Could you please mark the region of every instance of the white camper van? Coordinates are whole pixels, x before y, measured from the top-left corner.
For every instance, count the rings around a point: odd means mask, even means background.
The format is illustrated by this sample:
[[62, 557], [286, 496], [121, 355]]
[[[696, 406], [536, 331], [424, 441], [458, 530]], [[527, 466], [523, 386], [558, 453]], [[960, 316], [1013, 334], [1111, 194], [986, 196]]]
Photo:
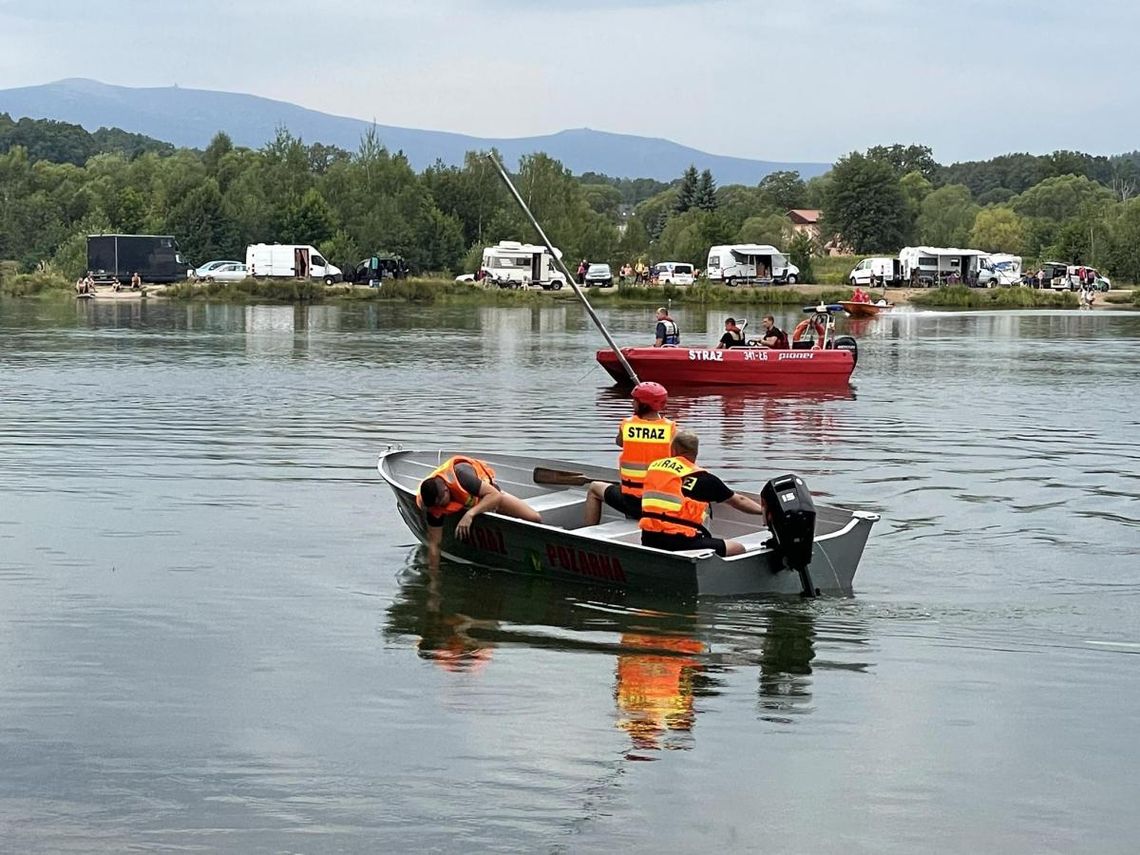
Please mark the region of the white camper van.
[[[544, 290], [560, 290], [565, 284], [565, 276], [555, 268], [555, 259], [544, 246], [525, 244], [515, 241], [500, 241], [497, 245], [485, 248], [481, 266], [484, 280], [506, 288], [528, 288], [536, 284]], [[561, 259], [561, 252], [556, 248], [557, 257]]]
[[740, 244], [715, 246], [710, 249], [706, 266], [707, 278], [712, 281], [721, 281], [730, 287], [742, 282], [769, 282], [794, 284], [798, 281], [799, 269], [790, 263], [785, 255], [772, 245]]
[[261, 244], [248, 245], [246, 252], [246, 266], [250, 276], [258, 278], [289, 278], [321, 280], [326, 284], [330, 285], [342, 280], [342, 273], [340, 269], [326, 261], [315, 247], [308, 245]]
[[980, 287], [1012, 286], [1021, 284], [1022, 258], [1015, 255], [1000, 253], [993, 253], [980, 258], [977, 282]]
[[852, 287], [861, 286], [872, 287], [890, 285], [900, 280], [899, 259], [886, 257], [871, 257], [862, 259], [852, 270], [849, 276], [849, 282]]
[[980, 267], [980, 259], [987, 254], [980, 250], [921, 246], [923, 247], [905, 247], [900, 251], [899, 258], [901, 279], [912, 287], [931, 287], [948, 284], [976, 284]]

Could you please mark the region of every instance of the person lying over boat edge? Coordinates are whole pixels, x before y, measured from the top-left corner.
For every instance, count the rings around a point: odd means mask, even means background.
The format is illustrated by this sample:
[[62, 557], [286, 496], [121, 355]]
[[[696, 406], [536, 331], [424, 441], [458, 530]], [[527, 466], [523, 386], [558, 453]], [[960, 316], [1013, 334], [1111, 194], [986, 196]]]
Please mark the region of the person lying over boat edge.
[[746, 548], [739, 542], [714, 537], [705, 526], [710, 503], [724, 503], [745, 513], [763, 516], [765, 511], [760, 503], [735, 492], [716, 476], [696, 465], [699, 443], [698, 435], [689, 429], [675, 432], [671, 445], [671, 457], [654, 461], [647, 469], [642, 500], [642, 513], [639, 523], [642, 545], [670, 551], [698, 549], [712, 549], [721, 557], [744, 554]]
[[439, 466], [420, 483], [416, 504], [425, 514], [428, 526], [427, 533], [429, 568], [439, 567], [444, 517], [463, 513], [455, 529], [457, 539], [467, 540], [475, 517], [488, 512], [494, 512], [536, 523], [542, 523], [541, 515], [522, 500], [501, 490], [494, 481], [495, 471], [489, 464], [471, 457], [453, 456]]
[[641, 500], [646, 472], [651, 462], [670, 455], [671, 443], [676, 429], [673, 422], [663, 417], [660, 412], [667, 403], [667, 389], [656, 382], [644, 382], [635, 386], [631, 393], [635, 415], [625, 418], [620, 424], [615, 443], [621, 450], [618, 461], [620, 484], [598, 481], [590, 482], [587, 491], [584, 526], [593, 526], [600, 522], [603, 502], [631, 519], [639, 519], [641, 515]]

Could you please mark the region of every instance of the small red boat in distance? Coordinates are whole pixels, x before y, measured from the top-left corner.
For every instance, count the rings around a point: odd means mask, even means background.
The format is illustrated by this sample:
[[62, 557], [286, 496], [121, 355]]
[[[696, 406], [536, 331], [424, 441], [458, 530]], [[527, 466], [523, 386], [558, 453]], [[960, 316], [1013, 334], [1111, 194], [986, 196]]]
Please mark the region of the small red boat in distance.
[[839, 301], [837, 305], [842, 306], [850, 318], [867, 318], [874, 317], [883, 312], [893, 309], [893, 304], [883, 303], [875, 303], [855, 301]]

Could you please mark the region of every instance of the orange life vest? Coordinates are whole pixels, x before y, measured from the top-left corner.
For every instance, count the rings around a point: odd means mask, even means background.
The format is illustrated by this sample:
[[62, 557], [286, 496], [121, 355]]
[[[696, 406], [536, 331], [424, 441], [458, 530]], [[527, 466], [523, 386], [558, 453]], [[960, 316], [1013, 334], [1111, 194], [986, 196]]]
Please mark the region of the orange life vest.
[[642, 500], [642, 517], [639, 524], [643, 531], [692, 536], [708, 533], [703, 525], [709, 504], [686, 497], [683, 492], [684, 482], [705, 470], [680, 457], [670, 457], [655, 461], [649, 467], [646, 475]]
[[674, 423], [668, 419], [648, 420], [633, 415], [621, 422], [622, 451], [619, 456], [619, 464], [621, 489], [624, 494], [641, 498], [647, 470], [652, 462], [669, 456], [675, 428]]
[[[450, 494], [448, 503], [440, 508], [433, 508], [433, 512], [443, 516], [449, 515], [474, 506], [478, 500], [478, 496], [469, 494], [461, 485], [455, 470], [456, 465], [465, 463], [471, 465], [481, 480], [493, 481], [495, 473], [489, 465], [473, 458], [455, 456], [444, 462], [425, 478], [424, 481], [437, 477], [443, 477]], [[422, 511], [424, 508], [422, 498], [417, 491], [417, 505]]]

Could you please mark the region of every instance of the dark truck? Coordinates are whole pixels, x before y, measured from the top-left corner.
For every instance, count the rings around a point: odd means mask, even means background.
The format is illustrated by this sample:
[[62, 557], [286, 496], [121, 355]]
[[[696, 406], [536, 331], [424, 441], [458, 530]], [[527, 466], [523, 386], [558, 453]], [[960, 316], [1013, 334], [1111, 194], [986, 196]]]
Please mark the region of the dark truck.
[[187, 265], [180, 254], [174, 237], [155, 235], [88, 235], [87, 240], [87, 267], [96, 282], [105, 283], [116, 279], [123, 284], [128, 284], [136, 271], [143, 281], [149, 283], [171, 283], [187, 278]]
[[380, 253], [364, 259], [356, 265], [351, 274], [351, 281], [362, 284], [378, 283], [385, 279], [406, 279], [410, 272], [409, 267], [401, 255]]

